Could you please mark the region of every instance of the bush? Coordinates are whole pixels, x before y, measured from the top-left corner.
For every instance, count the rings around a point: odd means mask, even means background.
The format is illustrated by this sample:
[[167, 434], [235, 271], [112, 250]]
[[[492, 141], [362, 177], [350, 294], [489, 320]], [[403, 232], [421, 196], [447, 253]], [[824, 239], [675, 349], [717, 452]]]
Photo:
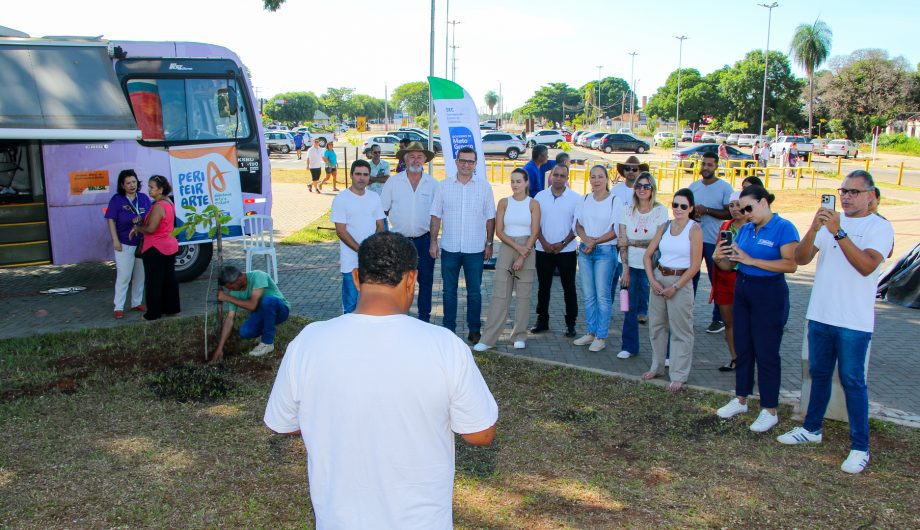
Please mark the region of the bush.
[[893, 135], [879, 135], [877, 146], [879, 150], [915, 155], [920, 157], [920, 139], [906, 136], [905, 134], [897, 134]]
[[199, 365], [174, 365], [155, 375], [151, 379], [149, 384], [151, 389], [159, 399], [172, 399], [180, 402], [197, 401], [212, 401], [225, 396], [231, 391], [232, 384], [226, 376], [222, 368]]
[[675, 139], [672, 137], [666, 137], [659, 141], [659, 147], [666, 148], [673, 148], [675, 145]]

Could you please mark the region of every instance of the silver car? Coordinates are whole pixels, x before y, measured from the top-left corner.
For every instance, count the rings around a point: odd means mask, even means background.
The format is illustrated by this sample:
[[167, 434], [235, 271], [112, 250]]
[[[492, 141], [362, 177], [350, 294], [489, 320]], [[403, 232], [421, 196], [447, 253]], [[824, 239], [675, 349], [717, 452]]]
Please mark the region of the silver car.
[[824, 151], [825, 156], [836, 156], [845, 158], [856, 157], [858, 156], [858, 146], [853, 142], [847, 139], [837, 139], [829, 142], [826, 144]]
[[380, 146], [381, 155], [388, 156], [394, 156], [399, 146], [400, 138], [396, 136], [384, 134], [370, 137], [363, 142], [362, 151], [366, 151], [373, 146]]
[[295, 149], [295, 143], [292, 134], [288, 131], [271, 130], [265, 132], [264, 135], [267, 147], [269, 151], [276, 151], [285, 154], [289, 153]]
[[715, 131], [707, 131], [702, 134], [700, 141], [706, 143], [716, 142], [719, 140], [718, 136], [719, 132]]
[[739, 147], [752, 147], [757, 140], [757, 135], [751, 134], [738, 134], [737, 145]]
[[525, 151], [525, 144], [521, 140], [519, 136], [502, 131], [485, 132], [482, 136], [482, 145], [484, 154], [489, 155], [503, 155], [510, 159], [515, 160]]

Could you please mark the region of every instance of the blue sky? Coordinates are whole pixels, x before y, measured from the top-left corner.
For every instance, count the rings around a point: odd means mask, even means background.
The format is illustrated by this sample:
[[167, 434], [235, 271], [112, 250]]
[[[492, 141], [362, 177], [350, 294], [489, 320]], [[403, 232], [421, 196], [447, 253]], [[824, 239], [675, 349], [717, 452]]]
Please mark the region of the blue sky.
[[[157, 2], [31, 0], [15, 10], [6, 10], [0, 24], [35, 35], [97, 35], [126, 40], [190, 40], [224, 45], [236, 51], [253, 72], [255, 84], [266, 97], [280, 91], [311, 90], [320, 95], [328, 86], [345, 86], [383, 98], [385, 83], [390, 89], [402, 83], [422, 79], [429, 73], [429, 0], [319, 2], [311, 0], [290, 0], [276, 13], [263, 12], [261, 0], [161, 0]], [[748, 50], [765, 47], [768, 12], [754, 1], [718, 0], [625, 2], [609, 0], [452, 0], [450, 18], [456, 19], [457, 79], [481, 105], [483, 93], [502, 85], [506, 111], [521, 105], [539, 85], [558, 80], [577, 87], [601, 74], [630, 78], [630, 51], [636, 51], [635, 74], [638, 95], [651, 95], [678, 66], [678, 42], [673, 35], [688, 35], [683, 48], [683, 67], [696, 67], [704, 74], [741, 58]], [[787, 52], [795, 26], [821, 17], [834, 31], [832, 55], [843, 55], [862, 48], [882, 48], [915, 66], [920, 60], [920, 41], [917, 37], [920, 1], [782, 1], [774, 11], [770, 47]], [[436, 0], [435, 74], [444, 76], [445, 0]]]

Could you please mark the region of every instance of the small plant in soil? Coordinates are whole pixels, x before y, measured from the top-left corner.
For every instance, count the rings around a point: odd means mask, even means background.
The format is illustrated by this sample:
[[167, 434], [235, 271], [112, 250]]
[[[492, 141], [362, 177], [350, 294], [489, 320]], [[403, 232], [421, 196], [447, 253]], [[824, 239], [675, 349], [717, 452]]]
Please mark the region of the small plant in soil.
[[174, 365], [154, 375], [149, 382], [150, 388], [158, 398], [165, 400], [173, 400], [181, 402], [187, 402], [191, 401], [204, 402], [213, 401], [226, 396], [231, 390], [233, 385], [226, 375], [224, 370], [213, 367], [186, 364], [184, 365]]

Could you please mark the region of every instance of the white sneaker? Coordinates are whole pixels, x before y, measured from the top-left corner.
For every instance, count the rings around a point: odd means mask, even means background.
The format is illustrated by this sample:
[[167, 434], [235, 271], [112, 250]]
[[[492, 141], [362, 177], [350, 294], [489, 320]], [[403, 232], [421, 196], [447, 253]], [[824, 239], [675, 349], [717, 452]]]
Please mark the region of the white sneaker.
[[606, 347], [605, 339], [595, 338], [593, 342], [590, 345], [588, 349], [592, 352], [597, 352], [602, 350]]
[[482, 352], [487, 350], [488, 348], [489, 350], [489, 346], [481, 342], [479, 342], [473, 346], [473, 350], [478, 352]]
[[525, 341], [515, 341], [512, 346], [516, 349], [525, 349], [526, 345]]
[[750, 430], [754, 432], [765, 432], [769, 430], [778, 423], [778, 415], [770, 414], [766, 409], [762, 409], [757, 419], [750, 425]]
[[577, 346], [582, 346], [592, 344], [596, 337], [592, 334], [586, 334], [581, 337], [573, 341], [573, 344]]
[[617, 358], [622, 359], [627, 359], [633, 356], [633, 354], [625, 350], [622, 350], [624, 351], [620, 351], [617, 355]]
[[665, 367], [669, 367], [670, 365], [670, 359], [668, 358], [666, 358], [664, 363]]
[[813, 433], [802, 427], [796, 427], [788, 432], [777, 437], [778, 442], [788, 445], [794, 445], [806, 443], [820, 443], [822, 440], [822, 436], [821, 432]]
[[728, 419], [738, 414], [748, 412], [748, 406], [740, 402], [738, 398], [734, 398], [727, 404], [717, 410], [716, 415], [724, 419]]
[[866, 451], [851, 450], [846, 460], [842, 463], [841, 468], [842, 471], [852, 474], [857, 474], [863, 471], [869, 462], [870, 456], [868, 452]]
[[266, 344], [260, 342], [253, 350], [249, 352], [249, 355], [255, 357], [261, 357], [275, 350], [273, 344]]

